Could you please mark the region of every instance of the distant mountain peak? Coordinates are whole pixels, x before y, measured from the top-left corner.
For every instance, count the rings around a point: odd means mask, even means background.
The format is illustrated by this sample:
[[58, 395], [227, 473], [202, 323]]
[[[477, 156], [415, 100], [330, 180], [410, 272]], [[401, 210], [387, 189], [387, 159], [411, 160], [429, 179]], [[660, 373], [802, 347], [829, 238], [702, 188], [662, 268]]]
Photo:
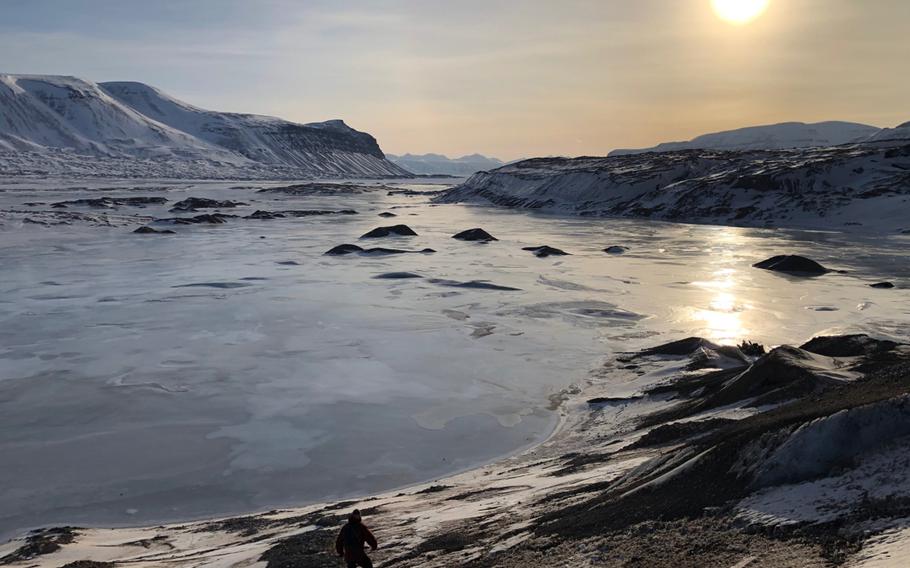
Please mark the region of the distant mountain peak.
[[610, 153], [611, 156], [643, 153], [698, 149], [725, 150], [774, 150], [791, 148], [820, 147], [834, 146], [864, 140], [880, 131], [878, 127], [857, 123], [841, 121], [826, 121], [815, 123], [791, 122], [753, 126], [705, 134], [688, 141], [662, 143], [650, 148], [636, 149], [618, 149]]
[[400, 166], [412, 172], [425, 175], [439, 174], [444, 175], [467, 176], [479, 171], [484, 171], [502, 166], [504, 162], [495, 158], [487, 157], [477, 153], [453, 159], [441, 154], [430, 153], [419, 155], [409, 153], [402, 155], [388, 155], [389, 159]]

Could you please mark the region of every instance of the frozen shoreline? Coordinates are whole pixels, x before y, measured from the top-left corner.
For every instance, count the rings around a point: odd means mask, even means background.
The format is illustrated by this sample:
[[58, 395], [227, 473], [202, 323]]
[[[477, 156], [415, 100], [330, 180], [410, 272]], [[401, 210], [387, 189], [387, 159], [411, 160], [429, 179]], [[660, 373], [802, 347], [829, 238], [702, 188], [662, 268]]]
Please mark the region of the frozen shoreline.
[[[219, 567], [272, 565], [319, 566], [332, 560], [325, 546], [348, 509], [359, 506], [381, 541], [381, 550], [374, 556], [379, 562], [405, 566], [513, 566], [534, 558], [540, 562], [590, 562], [597, 557], [598, 537], [585, 536], [588, 519], [578, 518], [577, 535], [558, 532], [548, 538], [546, 552], [534, 557], [541, 529], [564, 515], [578, 514], [580, 504], [602, 492], [612, 479], [621, 485], [644, 474], [675, 446], [610, 451], [608, 447], [632, 448], [646, 438], [641, 431], [629, 430], [629, 424], [675, 407], [666, 400], [603, 399], [616, 402], [592, 403], [588, 397], [605, 391], [598, 383], [567, 397], [560, 426], [548, 440], [514, 456], [433, 482], [344, 502], [330, 502], [243, 516], [171, 525], [112, 529], [61, 529], [36, 536], [61, 547], [51, 553], [8, 563], [12, 566], [61, 566], [75, 561], [126, 562], [139, 567], [170, 566]], [[728, 511], [690, 519], [672, 538], [684, 539], [688, 531], [714, 543], [700, 546], [698, 554], [743, 561], [751, 557], [784, 565], [814, 566], [828, 554], [810, 539], [787, 536], [806, 523], [821, 522], [831, 513], [821, 501], [819, 522], [810, 515], [783, 531], [780, 514], [762, 516], [752, 511], [750, 520], [738, 529], [726, 526], [728, 517], [764, 507], [761, 494]], [[899, 518], [897, 524], [881, 522], [863, 538], [872, 538], [869, 549], [843, 557], [850, 566], [870, 566], [908, 550], [910, 537], [901, 536]], [[625, 375], [641, 392], [667, 383], [667, 377], [684, 372], [688, 357], [660, 357], [640, 362], [640, 370], [623, 369], [624, 356], [605, 368], [611, 373]], [[698, 421], [760, 422], [767, 410], [742, 407], [699, 414]], [[910, 471], [902, 475], [885, 461], [877, 466], [890, 476], [891, 492], [910, 494]], [[812, 492], [791, 491], [789, 503], [812, 502]], [[827, 483], [832, 484], [844, 474], [848, 481], [870, 461], [862, 461], [857, 469], [835, 474]], [[23, 541], [0, 545], [0, 556], [15, 553]], [[857, 507], [856, 497], [844, 492], [840, 508]], [[612, 546], [631, 547], [640, 537], [633, 531], [632, 541]], [[910, 375], [901, 379], [900, 391], [910, 388]], [[667, 531], [671, 528], [652, 524], [648, 531]], [[910, 352], [900, 351], [902, 360], [910, 359]], [[685, 542], [674, 545], [685, 555]], [[637, 502], [634, 496], [613, 498]], [[723, 368], [735, 363], [716, 360]], [[841, 360], [856, 365], [855, 357]], [[626, 555], [617, 548], [611, 554]]]

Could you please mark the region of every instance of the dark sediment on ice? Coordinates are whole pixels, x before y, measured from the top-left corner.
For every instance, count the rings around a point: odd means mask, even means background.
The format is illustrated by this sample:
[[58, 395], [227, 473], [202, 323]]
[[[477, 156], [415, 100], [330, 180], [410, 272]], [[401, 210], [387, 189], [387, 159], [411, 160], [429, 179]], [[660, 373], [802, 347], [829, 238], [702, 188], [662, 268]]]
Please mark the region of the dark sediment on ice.
[[431, 254], [437, 252], [430, 248], [426, 248], [419, 250], [407, 250], [378, 247], [366, 249], [352, 244], [343, 244], [332, 248], [323, 255], [332, 256], [340, 256], [352, 254], [377, 255], [414, 254]]
[[192, 212], [199, 209], [214, 208], [233, 208], [246, 205], [246, 203], [229, 200], [218, 200], [206, 198], [190, 197], [174, 204], [170, 211], [173, 212]]
[[473, 228], [458, 233], [452, 236], [451, 238], [466, 241], [479, 241], [483, 242], [496, 241], [498, 240], [486, 231], [481, 228]]
[[822, 275], [831, 271], [818, 263], [810, 259], [796, 255], [778, 255], [753, 265], [754, 267], [767, 270], [798, 275]]
[[398, 224], [398, 225], [379, 227], [372, 230], [359, 237], [362, 239], [387, 237], [392, 236], [417, 236], [416, 232], [406, 225], [402, 224]]
[[522, 250], [533, 252], [538, 258], [545, 258], [551, 256], [561, 256], [570, 255], [570, 254], [560, 249], [548, 246], [549, 245], [541, 245], [543, 246], [523, 247]]

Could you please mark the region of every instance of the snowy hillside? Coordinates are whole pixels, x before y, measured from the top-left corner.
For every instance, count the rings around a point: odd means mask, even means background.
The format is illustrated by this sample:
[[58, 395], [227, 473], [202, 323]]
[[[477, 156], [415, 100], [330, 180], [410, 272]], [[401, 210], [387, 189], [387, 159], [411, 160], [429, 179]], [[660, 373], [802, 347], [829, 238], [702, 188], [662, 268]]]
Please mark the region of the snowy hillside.
[[299, 124], [272, 117], [210, 111], [181, 102], [145, 84], [120, 82], [97, 84], [72, 77], [17, 75], [0, 75], [0, 173], [71, 173], [96, 175], [125, 175], [124, 165], [139, 176], [148, 165], [149, 175], [182, 176], [194, 170], [217, 173], [222, 167], [236, 177], [266, 177], [275, 173], [317, 176], [407, 176], [408, 172], [386, 160], [374, 137], [354, 130], [339, 120], [312, 124]]
[[910, 122], [906, 122], [894, 128], [888, 128], [882, 129], [871, 136], [868, 140], [871, 141], [899, 140], [910, 140]]
[[438, 174], [458, 176], [468, 176], [479, 171], [484, 171], [497, 168], [505, 164], [501, 160], [477, 154], [468, 155], [458, 158], [451, 158], [438, 154], [429, 153], [421, 155], [407, 154], [398, 156], [394, 155], [387, 155], [387, 159], [412, 172], [418, 174]]
[[475, 175], [438, 198], [442, 202], [475, 202], [584, 215], [639, 217], [676, 221], [782, 227], [822, 227], [839, 228], [849, 225], [864, 225], [882, 229], [904, 229], [910, 227], [910, 142], [891, 141], [825, 148], [742, 152], [699, 150], [594, 158], [542, 158], [527, 160]]
[[859, 141], [874, 135], [880, 130], [878, 127], [855, 123], [834, 121], [811, 124], [792, 122], [769, 125], [756, 126], [702, 135], [689, 141], [662, 143], [652, 148], [636, 149], [620, 149], [612, 151], [609, 156], [696, 149], [737, 150], [777, 149], [834, 146]]

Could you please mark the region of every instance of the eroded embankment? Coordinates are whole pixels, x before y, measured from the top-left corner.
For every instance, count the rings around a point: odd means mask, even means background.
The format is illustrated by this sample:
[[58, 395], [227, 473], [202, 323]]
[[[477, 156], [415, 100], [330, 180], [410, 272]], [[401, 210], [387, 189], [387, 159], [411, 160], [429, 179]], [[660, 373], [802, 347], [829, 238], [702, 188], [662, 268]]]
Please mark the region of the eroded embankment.
[[335, 534], [350, 508], [360, 507], [383, 547], [373, 556], [380, 566], [756, 566], [823, 566], [835, 563], [887, 563], [905, 552], [910, 515], [910, 348], [864, 336], [817, 338], [799, 347], [783, 346], [767, 352], [755, 343], [721, 347], [696, 337], [611, 360], [600, 372], [633, 396], [624, 398], [597, 397], [599, 381], [566, 403], [566, 424], [552, 439], [524, 454], [429, 485], [364, 500], [175, 526], [128, 529], [58, 529], [40, 532], [0, 548], [0, 563], [13, 566], [217, 566], [318, 567], [338, 565], [331, 551]]

